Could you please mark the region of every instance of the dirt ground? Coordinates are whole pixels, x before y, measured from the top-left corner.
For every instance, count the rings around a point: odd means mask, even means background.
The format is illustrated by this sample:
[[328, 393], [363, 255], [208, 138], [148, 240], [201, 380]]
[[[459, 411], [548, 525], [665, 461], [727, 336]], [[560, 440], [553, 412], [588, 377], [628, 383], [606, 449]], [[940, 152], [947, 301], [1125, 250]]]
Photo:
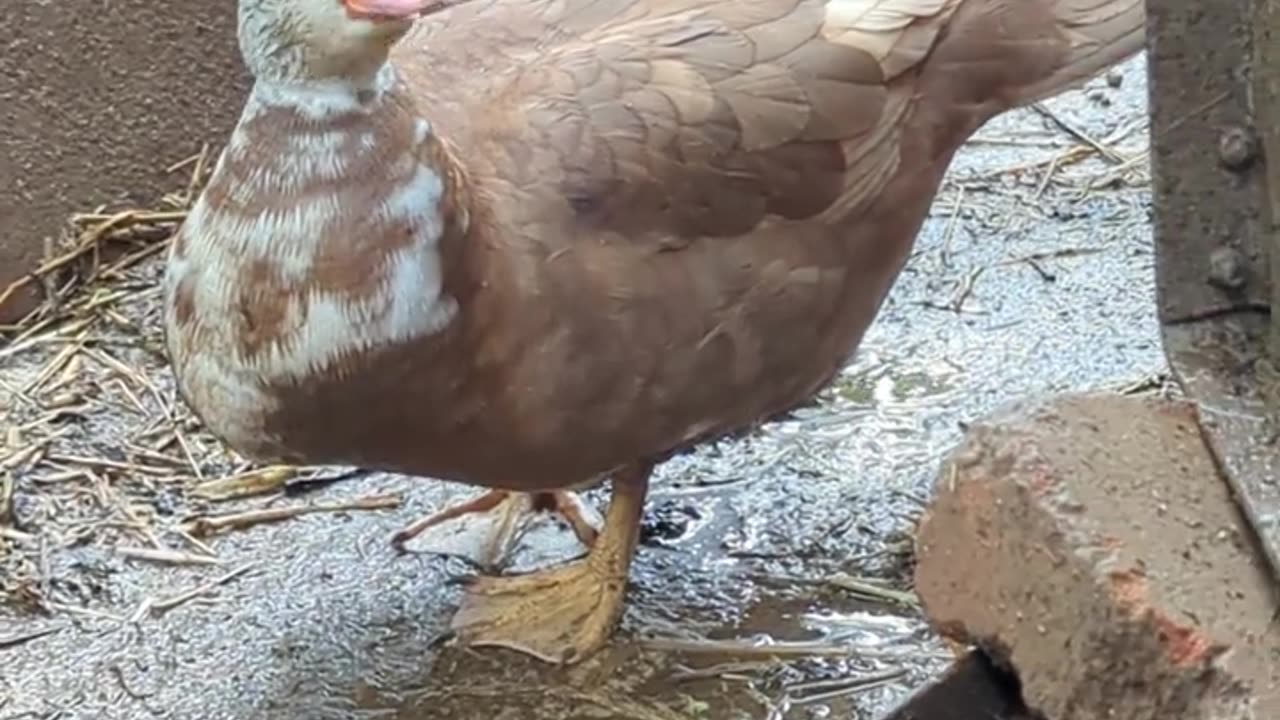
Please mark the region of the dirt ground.
[[[388, 546], [388, 535], [410, 520], [472, 490], [433, 481], [359, 474], [328, 483], [295, 483], [272, 495], [222, 502], [198, 498], [192, 485], [241, 469], [172, 399], [172, 383], [157, 346], [155, 257], [120, 273], [115, 285], [79, 302], [97, 317], [0, 352], [0, 504], [0, 718], [378, 718], [482, 720], [569, 718], [664, 720], [875, 718], [942, 668], [951, 656], [928, 630], [910, 594], [912, 535], [942, 455], [960, 439], [964, 425], [1009, 400], [1059, 391], [1107, 388], [1136, 393], [1160, 385], [1164, 366], [1155, 316], [1146, 160], [1145, 65], [1140, 58], [1076, 91], [984, 127], [958, 159], [908, 266], [860, 351], [838, 383], [812, 405], [743, 438], [720, 442], [671, 460], [658, 471], [622, 628], [610, 649], [578, 667], [550, 669], [511, 653], [435, 647], [459, 596], [450, 579], [469, 570], [462, 560], [421, 552], [399, 555]], [[272, 507], [321, 506], [354, 500], [381, 508], [323, 512], [212, 534], [191, 518]], [[527, 535], [520, 566], [557, 558], [575, 550], [567, 531], [548, 521]], [[128, 553], [138, 547], [169, 550], [159, 558]]]

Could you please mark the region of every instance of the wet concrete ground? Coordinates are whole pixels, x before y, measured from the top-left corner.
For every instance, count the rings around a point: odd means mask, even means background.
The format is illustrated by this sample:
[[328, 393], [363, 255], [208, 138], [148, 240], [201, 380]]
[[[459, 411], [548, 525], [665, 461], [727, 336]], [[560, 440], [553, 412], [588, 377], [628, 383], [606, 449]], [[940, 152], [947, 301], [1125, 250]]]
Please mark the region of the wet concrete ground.
[[[1113, 147], [1132, 162], [1097, 160], [1062, 165], [1045, 184], [1049, 160], [1079, 143], [1069, 132], [1032, 109], [1011, 114], [987, 126], [957, 160], [913, 257], [862, 348], [839, 382], [816, 403], [745, 438], [717, 443], [669, 461], [658, 471], [622, 628], [611, 648], [580, 667], [548, 668], [510, 653], [433, 648], [458, 600], [450, 578], [469, 569], [463, 562], [429, 554], [396, 555], [387, 536], [412, 519], [471, 489], [381, 475], [351, 479], [306, 496], [312, 501], [397, 492], [407, 500], [399, 510], [314, 515], [219, 536], [210, 542], [224, 565], [180, 570], [120, 559], [92, 542], [48, 559], [84, 589], [86, 609], [41, 619], [0, 606], [0, 639], [51, 628], [43, 637], [0, 649], [0, 718], [443, 718], [489, 720], [552, 718], [731, 719], [875, 718], [943, 667], [950, 657], [913, 608], [862, 597], [848, 588], [863, 581], [909, 591], [912, 532], [942, 456], [961, 436], [963, 425], [1005, 402], [1031, 395], [1134, 384], [1164, 370], [1154, 306], [1148, 192], [1145, 186], [1145, 66], [1140, 59], [1123, 66], [1119, 88], [1101, 79], [1045, 104], [1074, 130], [1100, 141], [1124, 135]], [[574, 548], [565, 531], [549, 523], [532, 532], [523, 566]], [[145, 601], [203, 584], [247, 565], [248, 569], [199, 598], [162, 613], [145, 612]], [[797, 642], [779, 663], [742, 649], [764, 639]], [[603, 509], [598, 490], [587, 496]]]

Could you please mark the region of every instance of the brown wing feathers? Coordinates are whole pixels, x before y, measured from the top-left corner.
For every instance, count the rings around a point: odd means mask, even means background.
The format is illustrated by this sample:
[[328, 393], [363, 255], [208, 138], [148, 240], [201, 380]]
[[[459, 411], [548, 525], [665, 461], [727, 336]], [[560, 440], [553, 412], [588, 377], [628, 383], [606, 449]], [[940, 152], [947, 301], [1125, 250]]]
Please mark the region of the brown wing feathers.
[[[611, 225], [624, 234], [653, 227], [683, 235], [737, 235], [769, 216], [803, 220], [824, 211], [828, 220], [857, 214], [899, 167], [897, 145], [909, 121], [938, 132], [912, 139], [930, 146], [922, 156], [941, 158], [990, 115], [1060, 90], [1141, 48], [1143, 0], [576, 0], [513, 2], [471, 0], [430, 28], [407, 61], [420, 61], [426, 93], [447, 116], [476, 103], [476, 91], [495, 82], [505, 89], [482, 100], [500, 110], [511, 102], [542, 137], [543, 148], [499, 149], [521, 156], [497, 163], [506, 173], [563, 171], [563, 193], [582, 222]], [[488, 110], [459, 123], [488, 122]], [[647, 212], [658, 226], [639, 221]]]
[[[554, 94], [530, 98], [526, 112], [551, 135], [571, 134], [574, 142], [565, 144], [563, 192], [587, 222], [601, 222], [622, 233], [638, 232], [665, 217], [664, 230], [684, 235], [737, 235], [755, 228], [767, 214], [798, 221], [826, 210], [843, 192], [850, 162], [861, 162], [863, 153], [848, 153], [846, 142], [872, 137], [884, 118], [889, 95], [879, 63], [867, 52], [822, 38], [824, 6], [819, 1], [766, 3], [685, 3], [702, 10], [634, 20], [615, 29], [605, 26], [538, 63], [555, 69]], [[551, 70], [533, 66], [527, 72], [544, 78]], [[666, 3], [652, 7], [667, 12]]]

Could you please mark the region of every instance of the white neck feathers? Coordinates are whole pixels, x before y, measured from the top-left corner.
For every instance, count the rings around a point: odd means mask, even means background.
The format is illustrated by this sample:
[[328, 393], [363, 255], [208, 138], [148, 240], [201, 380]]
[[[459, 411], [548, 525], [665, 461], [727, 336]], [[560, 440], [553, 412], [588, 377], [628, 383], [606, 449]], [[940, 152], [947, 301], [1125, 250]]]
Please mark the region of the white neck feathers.
[[386, 94], [392, 91], [398, 78], [394, 68], [389, 62], [383, 64], [367, 82], [358, 82], [347, 79], [287, 80], [260, 78], [256, 80], [242, 116], [242, 122], [259, 112], [274, 109], [291, 109], [305, 117], [317, 121], [350, 113], [371, 112], [379, 108]]

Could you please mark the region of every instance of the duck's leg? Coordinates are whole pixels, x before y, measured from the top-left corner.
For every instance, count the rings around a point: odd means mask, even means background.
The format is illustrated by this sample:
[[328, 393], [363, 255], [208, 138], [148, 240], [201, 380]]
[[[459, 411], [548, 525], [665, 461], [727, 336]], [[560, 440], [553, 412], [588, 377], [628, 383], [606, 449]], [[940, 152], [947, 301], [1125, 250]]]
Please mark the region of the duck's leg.
[[430, 528], [469, 514], [488, 514], [494, 524], [478, 556], [478, 563], [486, 569], [499, 568], [511, 551], [525, 523], [531, 515], [543, 510], [557, 513], [565, 520], [582, 543], [588, 547], [594, 543], [599, 531], [588, 519], [583, 502], [576, 493], [565, 491], [530, 493], [492, 490], [475, 498], [450, 506], [416, 521], [395, 534], [391, 540], [397, 548], [403, 548], [406, 542]]
[[622, 612], [630, 565], [635, 552], [651, 466], [647, 464], [627, 468], [614, 478], [612, 496], [604, 523], [604, 529], [585, 558], [529, 574], [504, 577], [482, 577], [472, 580], [451, 625], [457, 643], [473, 646], [499, 646], [521, 651], [549, 662], [566, 663], [584, 659], [605, 644]]

